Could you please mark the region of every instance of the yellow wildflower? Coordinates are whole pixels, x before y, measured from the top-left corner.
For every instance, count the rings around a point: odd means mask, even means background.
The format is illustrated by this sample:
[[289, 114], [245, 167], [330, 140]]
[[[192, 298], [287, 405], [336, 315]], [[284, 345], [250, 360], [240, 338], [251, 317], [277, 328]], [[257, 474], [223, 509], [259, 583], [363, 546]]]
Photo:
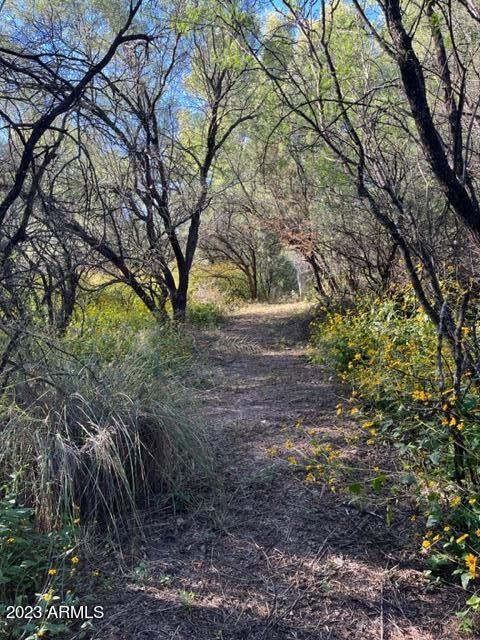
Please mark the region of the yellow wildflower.
[[456, 420], [455, 416], [452, 416], [449, 423], [449, 426], [453, 427], [454, 426], [457, 424], [457, 420]]
[[424, 402], [428, 401], [431, 397], [431, 394], [423, 390], [416, 390], [411, 393], [413, 400], [418, 400]]
[[459, 544], [463, 543], [469, 536], [470, 535], [466, 533], [464, 534], [463, 534], [456, 539], [456, 543]]
[[474, 554], [470, 553], [466, 556], [465, 561], [471, 577], [474, 579], [477, 577], [478, 573], [477, 566], [478, 558]]
[[57, 569], [53, 568], [50, 568], [48, 571], [48, 575], [53, 576], [57, 575], [58, 572]]
[[427, 550], [432, 546], [432, 542], [426, 539], [425, 538], [422, 542], [422, 545], [423, 549]]
[[353, 416], [358, 414], [359, 413], [359, 409], [355, 407], [353, 407], [350, 412], [351, 415]]
[[76, 517], [78, 518], [76, 518], [73, 520], [73, 524], [76, 525], [80, 524], [80, 518]]
[[336, 407], [336, 412], [337, 416], [341, 416], [342, 414], [343, 409], [341, 404], [339, 402]]
[[375, 440], [372, 438], [371, 438], [367, 440], [366, 444], [369, 446], [371, 446], [375, 444]]
[[313, 473], [311, 472], [310, 472], [306, 475], [305, 479], [305, 483], [311, 483], [315, 481], [315, 477]]
[[476, 498], [473, 497], [468, 500], [468, 503], [473, 506], [473, 504], [474, 506], [477, 502]]
[[458, 506], [461, 502], [461, 497], [457, 495], [451, 498], [450, 503], [451, 506], [454, 507]]
[[92, 572], [92, 576], [96, 577], [100, 576], [100, 571], [98, 570], [93, 570]]
[[80, 558], [77, 556], [73, 556], [71, 559], [71, 563], [75, 565], [79, 563], [80, 562]]
[[445, 525], [443, 529], [446, 532], [450, 532], [451, 530], [451, 526], [449, 525]]
[[9, 537], [6, 541], [7, 544], [13, 544], [15, 541], [16, 540], [15, 537]]
[[293, 456], [289, 456], [287, 459], [288, 462], [293, 465], [298, 465], [298, 463], [297, 459]]
[[354, 360], [357, 361], [361, 360], [361, 356], [362, 357], [360, 353], [356, 353], [354, 356]]

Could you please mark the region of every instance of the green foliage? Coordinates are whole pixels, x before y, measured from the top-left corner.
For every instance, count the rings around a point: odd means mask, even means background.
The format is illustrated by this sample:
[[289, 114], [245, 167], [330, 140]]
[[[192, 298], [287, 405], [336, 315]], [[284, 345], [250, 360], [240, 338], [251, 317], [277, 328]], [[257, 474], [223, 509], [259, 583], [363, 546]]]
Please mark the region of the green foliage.
[[125, 356], [138, 333], [154, 327], [156, 322], [154, 317], [140, 300], [132, 294], [128, 287], [118, 284], [95, 292], [84, 297], [68, 330], [67, 339], [68, 346], [79, 356], [95, 357], [101, 362], [109, 362]]
[[[388, 300], [371, 299], [359, 301], [354, 309], [341, 312], [326, 311], [312, 326], [312, 342], [315, 360], [328, 361], [335, 367], [341, 379], [353, 387], [351, 415], [359, 419], [360, 432], [370, 445], [383, 442], [392, 443], [399, 451], [409, 485], [414, 492], [419, 510], [426, 513], [425, 532], [421, 551], [428, 556], [433, 572], [450, 566], [465, 587], [479, 576], [478, 558], [480, 553], [480, 498], [476, 481], [480, 458], [480, 444], [478, 416], [480, 409], [479, 387], [469, 376], [462, 382], [462, 401], [456, 399], [449, 373], [453, 369], [451, 352], [444, 346], [441, 355], [447, 383], [440, 386], [438, 375], [438, 341], [433, 326], [418, 305], [411, 290], [406, 289]], [[464, 449], [465, 478], [459, 483], [455, 464], [454, 451], [458, 433]], [[345, 409], [339, 404], [338, 413]]]
[[[65, 631], [64, 625], [45, 616], [49, 606], [76, 603], [73, 593], [77, 559], [76, 550], [82, 532], [99, 527], [117, 537], [121, 531], [140, 524], [140, 510], [152, 500], [168, 500], [196, 481], [203, 482], [210, 472], [201, 427], [189, 417], [193, 404], [185, 380], [192, 377], [191, 346], [187, 331], [169, 322], [160, 325], [125, 287], [111, 287], [85, 297], [83, 306], [63, 337], [50, 333], [31, 333], [21, 345], [18, 357], [28, 359], [29, 367], [24, 377], [12, 380], [15, 396], [9, 389], [0, 400], [2, 427], [0, 434], [0, 478], [17, 497], [0, 500], [0, 603], [24, 606], [41, 606], [44, 613], [38, 620], [20, 622], [0, 628], [0, 638], [36, 638]], [[214, 305], [192, 305], [195, 321], [207, 324], [217, 319], [218, 310]], [[80, 517], [85, 529], [77, 527]]]
[[260, 294], [260, 298], [268, 301], [272, 301], [280, 299], [284, 296], [297, 291], [297, 283], [295, 270], [291, 262], [286, 255], [279, 251], [279, 252], [267, 258], [267, 270], [266, 277], [261, 280]]
[[467, 608], [464, 610], [456, 613], [460, 620], [460, 629], [466, 633], [472, 633], [475, 631], [478, 620], [480, 609], [480, 596], [476, 595], [472, 595], [466, 602]]
[[184, 608], [189, 609], [193, 608], [196, 595], [195, 593], [191, 591], [190, 591], [183, 590], [179, 591], [179, 599], [180, 603]]
[[[36, 638], [65, 631], [63, 623], [47, 617], [48, 606], [76, 602], [73, 592], [77, 558], [74, 552], [81, 532], [76, 523], [81, 519], [87, 531], [98, 526], [118, 537], [120, 531], [140, 524], [140, 511], [150, 500], [169, 499], [195, 480], [203, 482], [209, 473], [209, 463], [203, 444], [202, 429], [188, 416], [193, 404], [184, 379], [192, 376], [191, 347], [187, 332], [170, 322], [160, 325], [124, 288], [111, 288], [85, 298], [83, 307], [63, 338], [50, 334], [32, 334], [22, 343], [19, 357], [28, 358], [27, 378], [15, 380], [15, 396], [7, 392], [1, 400], [0, 465], [2, 482], [6, 482], [18, 498], [4, 498], [0, 503], [0, 601], [6, 605], [39, 606], [43, 612], [39, 620], [24, 620], [0, 628], [0, 638]], [[207, 323], [216, 318], [216, 309], [207, 305], [193, 306], [197, 321]]]
[[[31, 637], [36, 639], [48, 631], [53, 634], [57, 634], [65, 630], [66, 626], [52, 618], [48, 619], [48, 610], [51, 605], [74, 604], [76, 600], [74, 593], [76, 582], [76, 568], [80, 561], [76, 551], [79, 537], [79, 528], [76, 521], [47, 533], [39, 533], [33, 509], [19, 505], [14, 496], [4, 495], [0, 499], [0, 615], [2, 619], [0, 626], [0, 638], [10, 639]], [[35, 619], [6, 619], [7, 605], [21, 607], [35, 607]]]
[[247, 301], [251, 299], [247, 278], [236, 266], [228, 262], [218, 262], [204, 269], [204, 281], [210, 284], [210, 286], [217, 290], [222, 298], [229, 303], [236, 301]]
[[222, 310], [219, 305], [213, 302], [199, 302], [193, 299], [189, 301], [187, 312], [187, 321], [193, 324], [203, 326], [209, 326], [218, 325], [223, 320], [224, 316]]
[[148, 376], [181, 374], [189, 365], [191, 358], [190, 342], [187, 334], [179, 332], [175, 325], [167, 321], [160, 324], [140, 300], [124, 285], [115, 285], [89, 295], [83, 302], [65, 336], [64, 343], [67, 350], [92, 366], [96, 364], [102, 366], [132, 358], [132, 353], [142, 354], [143, 367], [149, 366]]
[[[206, 468], [207, 462], [203, 452], [201, 428], [190, 419], [191, 395], [184, 382], [187, 376], [192, 377], [190, 342], [186, 333], [169, 323], [160, 325], [135, 301], [104, 291], [86, 304], [81, 319], [77, 317], [64, 338], [37, 334], [21, 345], [22, 351], [28, 354], [30, 364], [29, 379], [17, 385], [16, 398], [6, 395], [0, 404], [3, 428], [0, 434], [0, 466], [4, 480], [10, 473], [15, 475], [15, 489], [25, 503], [34, 506], [38, 525], [48, 532], [80, 508], [82, 519], [116, 529], [133, 521], [138, 504], [144, 504], [153, 491], [170, 491], [185, 476], [191, 477]], [[29, 402], [32, 397], [41, 400]]]
[[[268, 242], [264, 245], [260, 244], [257, 256], [257, 300], [267, 302], [277, 301], [297, 291], [298, 287], [296, 279], [296, 272], [290, 260], [280, 251], [277, 243]], [[225, 261], [218, 261], [203, 270], [203, 278], [217, 289], [223, 298], [230, 303], [235, 301], [246, 302], [252, 301], [252, 288], [247, 275], [237, 266], [233, 262]]]

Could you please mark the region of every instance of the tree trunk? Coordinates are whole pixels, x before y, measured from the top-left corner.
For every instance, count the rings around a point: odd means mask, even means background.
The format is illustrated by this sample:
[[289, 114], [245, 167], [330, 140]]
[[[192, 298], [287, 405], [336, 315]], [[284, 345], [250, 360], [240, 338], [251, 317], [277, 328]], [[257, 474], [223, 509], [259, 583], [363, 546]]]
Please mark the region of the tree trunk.
[[187, 302], [187, 298], [186, 291], [178, 289], [172, 294], [171, 299], [173, 311], [173, 319], [178, 322], [184, 322], [186, 319]]
[[170, 292], [170, 296], [172, 304], [174, 321], [183, 322], [186, 320], [187, 303], [187, 296], [189, 284], [189, 268], [184, 264], [179, 266], [179, 281], [178, 286], [175, 290]]

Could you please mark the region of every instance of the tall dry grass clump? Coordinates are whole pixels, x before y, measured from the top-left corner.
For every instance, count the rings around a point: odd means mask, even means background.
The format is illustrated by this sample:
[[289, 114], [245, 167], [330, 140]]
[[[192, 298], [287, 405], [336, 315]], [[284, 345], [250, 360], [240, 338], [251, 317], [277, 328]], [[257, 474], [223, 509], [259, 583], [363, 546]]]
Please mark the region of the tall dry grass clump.
[[192, 418], [192, 400], [177, 371], [187, 366], [185, 346], [173, 328], [149, 327], [135, 334], [128, 347], [123, 342], [121, 357], [102, 359], [98, 353], [67, 353], [65, 342], [43, 336], [28, 336], [20, 350], [29, 354], [29, 368], [16, 373], [3, 397], [1, 405], [0, 452], [1, 481], [8, 481], [21, 503], [34, 506], [37, 525], [44, 530], [51, 530], [70, 518], [81, 515], [82, 522], [117, 528], [132, 522], [139, 507], [146, 505], [150, 497], [160, 491], [168, 492], [187, 478], [207, 472], [208, 463], [204, 451], [201, 428]]

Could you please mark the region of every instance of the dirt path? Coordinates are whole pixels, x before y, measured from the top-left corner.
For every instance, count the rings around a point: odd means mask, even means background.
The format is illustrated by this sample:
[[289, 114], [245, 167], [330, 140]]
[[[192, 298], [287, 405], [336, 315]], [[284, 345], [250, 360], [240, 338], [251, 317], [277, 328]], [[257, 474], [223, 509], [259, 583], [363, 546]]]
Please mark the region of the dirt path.
[[[291, 437], [294, 447], [302, 445], [300, 431], [293, 427], [298, 419], [318, 431], [318, 441], [345, 447], [344, 436], [356, 428], [336, 416], [335, 408], [343, 393], [334, 382], [306, 361], [307, 314], [301, 305], [252, 306], [239, 312], [224, 326], [200, 337], [199, 349], [211, 370], [217, 385], [203, 396], [201, 403], [223, 486], [214, 498], [208, 498], [193, 511], [167, 516], [150, 528], [143, 561], [134, 576], [124, 580], [115, 603], [107, 606], [106, 620], [97, 637], [107, 640], [165, 638], [183, 640], [314, 640], [341, 639], [370, 640], [440, 639], [455, 638], [453, 612], [461, 595], [455, 588], [431, 588], [422, 573], [409, 519], [403, 516], [387, 528], [384, 514], [350, 505], [348, 496], [333, 493], [319, 483], [304, 485], [303, 475], [285, 461], [284, 442]], [[272, 447], [278, 447], [281, 455], [269, 456]]]

